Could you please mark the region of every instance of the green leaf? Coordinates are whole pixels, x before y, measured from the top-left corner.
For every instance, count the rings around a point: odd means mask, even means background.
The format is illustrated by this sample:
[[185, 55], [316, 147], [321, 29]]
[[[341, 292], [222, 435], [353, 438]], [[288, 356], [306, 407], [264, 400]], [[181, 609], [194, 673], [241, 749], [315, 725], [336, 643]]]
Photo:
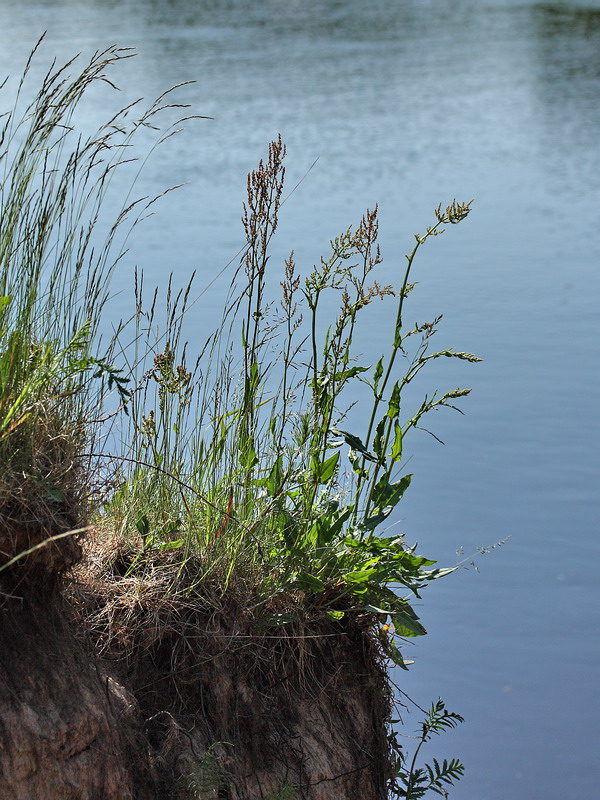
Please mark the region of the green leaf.
[[373, 492], [373, 501], [377, 509], [382, 509], [388, 507], [395, 507], [400, 500], [410, 484], [412, 478], [412, 474], [406, 475], [397, 482], [391, 483], [390, 482], [387, 474], [384, 474], [375, 486]]
[[344, 524], [348, 519], [353, 511], [353, 506], [349, 505], [340, 512], [335, 508], [325, 512], [315, 520], [313, 524], [307, 533], [301, 537], [300, 544], [301, 548], [305, 550], [316, 547], [325, 547], [330, 545], [335, 538], [340, 532]]
[[283, 471], [283, 461], [281, 456], [279, 456], [274, 463], [268, 476], [265, 481], [265, 485], [267, 493], [270, 497], [274, 497], [276, 493], [281, 487]]
[[163, 543], [159, 545], [158, 550], [163, 551], [168, 551], [181, 548], [184, 544], [184, 539], [179, 539], [172, 541]]
[[390, 615], [390, 610], [381, 608], [370, 603], [365, 603], [362, 607], [363, 609], [372, 613], [380, 614], [386, 616], [386, 617]]
[[165, 538], [171, 536], [171, 535], [180, 531], [182, 523], [181, 519], [176, 519], [169, 524], [165, 527], [162, 533], [162, 537]]
[[410, 637], [425, 635], [427, 632], [419, 621], [417, 616], [407, 604], [404, 611], [395, 612], [390, 615], [397, 633], [401, 636]]
[[64, 502], [64, 492], [59, 487], [53, 486], [47, 486], [45, 489], [45, 494], [47, 498], [55, 502], [60, 503]]
[[342, 611], [329, 610], [325, 612], [325, 613], [327, 617], [335, 621], [339, 620], [343, 618], [346, 612]]
[[383, 450], [384, 446], [383, 442], [384, 438], [384, 433], [386, 421], [386, 416], [377, 425], [375, 434], [373, 442], [373, 449], [375, 453], [382, 462], [384, 458]]
[[368, 371], [368, 367], [353, 366], [348, 369], [341, 372], [334, 374], [333, 379], [337, 382], [342, 382], [354, 377], [358, 374]]
[[391, 419], [395, 419], [398, 417], [400, 410], [400, 390], [398, 382], [396, 382], [393, 387], [390, 399], [388, 406], [387, 416]]
[[438, 578], [443, 577], [457, 571], [458, 567], [454, 566], [456, 567], [433, 569], [435, 570], [422, 570], [420, 574], [423, 579], [428, 580], [434, 580]]
[[382, 363], [384, 358], [380, 358], [375, 367], [373, 375], [373, 387], [376, 394], [378, 387], [381, 378], [383, 374], [383, 367]]
[[367, 569], [350, 572], [343, 575], [343, 579], [348, 583], [354, 583], [358, 584], [367, 582], [373, 575], [377, 571], [373, 568]]
[[250, 387], [253, 391], [258, 386], [259, 378], [259, 370], [258, 365], [255, 360], [251, 365], [249, 379], [250, 383]]
[[306, 573], [302, 573], [295, 575], [294, 584], [304, 591], [319, 592], [324, 591], [325, 585], [321, 579], [314, 575]]
[[401, 323], [399, 320], [395, 330], [394, 337], [394, 349], [401, 349], [403, 339], [402, 334], [402, 328]]
[[[317, 519], [306, 532], [298, 536], [299, 535], [294, 536], [290, 541], [288, 545], [290, 547], [297, 543], [300, 551], [305, 551], [316, 547], [317, 545], [319, 534], [319, 522]], [[283, 533], [286, 535], [287, 531]]]
[[370, 516], [362, 521], [358, 526], [358, 530], [362, 532], [373, 531], [382, 523], [386, 520], [389, 515], [390, 511], [382, 511]]
[[280, 530], [281, 544], [278, 544], [278, 550], [274, 552], [276, 556], [282, 544], [287, 552], [288, 553], [292, 553], [298, 544], [299, 534], [298, 526], [291, 516], [284, 518], [279, 515], [279, 519], [284, 523], [280, 525]]
[[391, 459], [395, 462], [397, 462], [401, 459], [402, 455], [402, 443], [403, 445], [402, 427], [397, 419], [394, 424], [395, 436], [390, 455]]
[[348, 458], [351, 464], [353, 471], [360, 477], [365, 478], [368, 476], [368, 472], [362, 468], [357, 452], [350, 448], [348, 452]]
[[146, 515], [140, 515], [136, 523], [136, 527], [139, 532], [144, 539], [149, 536], [150, 530], [150, 523]]
[[379, 461], [373, 454], [369, 452], [363, 443], [360, 438], [349, 432], [332, 427], [331, 432], [336, 436], [342, 436], [343, 440], [354, 450], [359, 452], [368, 460], [375, 462]]
[[398, 553], [398, 557], [402, 564], [404, 569], [408, 569], [419, 570], [419, 574], [423, 575], [427, 575], [427, 571], [420, 570], [424, 566], [431, 566], [437, 562], [426, 558], [422, 556], [415, 555], [412, 549], [408, 549], [402, 548]]
[[248, 472], [258, 463], [258, 459], [252, 443], [248, 442], [247, 446], [240, 451], [239, 458], [240, 463], [244, 470]]
[[327, 483], [334, 475], [339, 459], [339, 451], [333, 454], [334, 455], [322, 462], [313, 457], [311, 465], [311, 469], [316, 483], [321, 484]]
[[389, 648], [389, 653], [390, 657], [395, 665], [408, 672], [408, 666], [415, 662], [411, 661], [405, 661], [399, 649], [396, 645], [391, 636], [387, 639], [387, 644]]

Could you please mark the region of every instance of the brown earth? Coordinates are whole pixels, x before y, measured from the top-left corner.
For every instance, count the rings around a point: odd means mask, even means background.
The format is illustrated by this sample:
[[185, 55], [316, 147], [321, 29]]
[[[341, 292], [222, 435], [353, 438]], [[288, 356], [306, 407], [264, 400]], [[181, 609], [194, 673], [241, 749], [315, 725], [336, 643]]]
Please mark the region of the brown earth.
[[88, 565], [66, 580], [35, 573], [17, 581], [8, 569], [0, 577], [0, 800], [295, 800], [383, 800], [388, 769], [387, 724], [390, 696], [384, 663], [371, 619], [347, 614], [340, 622], [309, 615], [280, 628], [259, 626], [255, 616], [237, 602], [219, 606], [196, 593], [166, 600], [164, 589], [175, 570], [167, 564], [154, 584]]

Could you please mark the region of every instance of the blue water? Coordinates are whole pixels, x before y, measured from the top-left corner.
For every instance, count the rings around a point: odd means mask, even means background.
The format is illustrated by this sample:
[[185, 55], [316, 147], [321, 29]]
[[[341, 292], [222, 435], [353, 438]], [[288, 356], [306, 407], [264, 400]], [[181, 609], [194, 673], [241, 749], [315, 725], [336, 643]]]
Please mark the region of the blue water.
[[[463, 416], [440, 412], [432, 422], [445, 447], [422, 433], [407, 444], [415, 477], [400, 516], [407, 538], [447, 565], [466, 558], [465, 568], [426, 591], [421, 616], [430, 634], [408, 647], [415, 666], [397, 677], [402, 689], [424, 706], [439, 695], [467, 719], [464, 725], [434, 743], [437, 756], [460, 756], [468, 771], [451, 796], [459, 800], [577, 800], [598, 797], [600, 736], [597, 695], [600, 652], [598, 447], [600, 239], [598, 233], [600, 158], [600, 3], [487, 0], [329, 0], [135, 0], [125, 3], [108, 0], [5, 0], [0, 11], [0, 75], [19, 71], [38, 32], [48, 31], [42, 54], [62, 57], [116, 43], [139, 48], [115, 77], [122, 89], [118, 97], [107, 88], [86, 107], [89, 120], [100, 122], [109, 110], [138, 96], [153, 97], [172, 83], [195, 78], [180, 94], [195, 112], [215, 119], [193, 122], [149, 163], [140, 187], [157, 191], [174, 182], [189, 181], [135, 237], [117, 277], [114, 315], [126, 313], [133, 268], [138, 263], [152, 283], [173, 269], [181, 283], [197, 268], [199, 290], [215, 277], [242, 245], [240, 218], [245, 176], [279, 131], [288, 145], [288, 188], [305, 178], [286, 203], [273, 261], [295, 248], [297, 262], [309, 269], [330, 240], [376, 202], [380, 205], [385, 278], [396, 279], [414, 233], [430, 224], [433, 208], [454, 198], [475, 200], [472, 217], [425, 248], [409, 316], [422, 321], [444, 312], [438, 343], [476, 352], [485, 358], [483, 365], [444, 364], [429, 374], [427, 387], [473, 386]], [[211, 330], [229, 279], [226, 273], [198, 301], [191, 324], [199, 336]], [[507, 543], [472, 561], [471, 554], [511, 536]], [[375, 348], [385, 326], [384, 319], [365, 347]], [[416, 728], [418, 715], [409, 715], [405, 731]]]

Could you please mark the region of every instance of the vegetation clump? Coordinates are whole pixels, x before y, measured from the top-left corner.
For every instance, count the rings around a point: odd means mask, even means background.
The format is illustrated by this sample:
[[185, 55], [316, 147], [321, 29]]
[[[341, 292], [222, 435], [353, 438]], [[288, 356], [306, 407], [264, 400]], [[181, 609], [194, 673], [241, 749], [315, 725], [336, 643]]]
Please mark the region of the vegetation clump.
[[[107, 80], [105, 70], [131, 53], [115, 47], [96, 54], [75, 78], [68, 73], [74, 61], [48, 70], [36, 95], [23, 109], [22, 94], [40, 39], [29, 60], [18, 87], [13, 108], [0, 119], [0, 566], [17, 557], [20, 572], [48, 561], [49, 572], [59, 571], [76, 562], [80, 550], [71, 531], [89, 522], [90, 459], [85, 455], [98, 431], [97, 419], [105, 386], [123, 391], [125, 380], [109, 362], [110, 344], [104, 356], [99, 354], [99, 327], [103, 308], [108, 298], [110, 277], [121, 254], [119, 236], [121, 229], [134, 224], [139, 202], [125, 206], [107, 225], [104, 205], [109, 186], [139, 128], [146, 126], [161, 104], [154, 104], [138, 121], [127, 122], [134, 105], [123, 110], [86, 141], [76, 134], [73, 119], [78, 103], [93, 83]], [[105, 240], [98, 242], [98, 233], [104, 224]]]
[[[271, 291], [270, 250], [282, 207], [286, 149], [280, 137], [269, 145], [267, 156], [248, 177], [243, 222], [246, 241], [219, 327], [196, 355], [183, 340], [182, 321], [191, 305], [192, 282], [178, 291], [168, 282], [165, 330], [157, 328], [157, 293], [146, 303], [142, 277], [137, 275], [134, 346], [126, 347], [126, 325], [101, 349], [100, 327], [111, 274], [123, 254], [128, 233], [155, 198], [125, 203], [100, 240], [106, 196], [113, 176], [127, 161], [132, 138], [174, 107], [167, 92], [136, 120], [129, 105], [84, 143], [74, 135], [73, 113], [84, 91], [130, 52], [112, 48], [96, 55], [75, 79], [67, 75], [71, 64], [48, 71], [38, 95], [21, 116], [9, 112], [0, 131], [0, 576], [5, 604], [71, 567], [86, 553], [68, 582], [71, 608], [94, 648], [99, 670], [136, 698], [148, 760], [147, 771], [162, 797], [299, 798], [420, 797], [430, 790], [442, 794], [463, 772], [457, 759], [421, 769], [407, 758], [390, 726], [395, 700], [388, 672], [390, 661], [406, 670], [400, 642], [426, 632], [412, 605], [428, 582], [448, 573], [387, 527], [412, 478], [405, 465], [405, 440], [431, 410], [454, 405], [469, 389], [433, 393], [405, 411], [406, 389], [428, 364], [443, 357], [479, 361], [472, 353], [432, 348], [439, 319], [412, 327], [405, 324], [405, 303], [414, 286], [411, 273], [419, 248], [469, 214], [470, 202], [437, 207], [431, 226], [415, 238], [398, 287], [379, 283], [378, 208], [330, 242], [330, 252], [303, 277], [292, 252], [284, 263], [278, 295]], [[362, 363], [359, 344], [372, 304], [395, 303], [384, 351], [374, 364]], [[427, 715], [420, 742], [460, 721], [439, 702]], [[114, 450], [116, 425], [126, 446]]]

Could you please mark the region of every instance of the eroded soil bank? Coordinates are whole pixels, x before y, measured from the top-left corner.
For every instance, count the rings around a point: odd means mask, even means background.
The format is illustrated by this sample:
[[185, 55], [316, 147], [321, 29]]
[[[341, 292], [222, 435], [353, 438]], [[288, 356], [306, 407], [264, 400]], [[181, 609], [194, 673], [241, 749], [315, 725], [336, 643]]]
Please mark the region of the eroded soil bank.
[[165, 596], [165, 585], [172, 584], [175, 566], [153, 571], [158, 580], [125, 577], [97, 562], [66, 578], [12, 582], [3, 574], [0, 620], [0, 796], [3, 800], [189, 800], [196, 798], [239, 800], [375, 800], [384, 799], [388, 765], [386, 729], [390, 700], [384, 662], [373, 632], [373, 619], [346, 614], [340, 621], [308, 616], [280, 627], [262, 623], [235, 599], [218, 605], [197, 591]]
[[75, 637], [65, 604], [56, 594], [7, 603], [0, 614], [0, 797], [6, 800], [72, 800], [78, 798], [117, 800], [148, 800], [156, 798], [145, 737], [135, 700], [116, 682], [100, 669], [92, 651]]

